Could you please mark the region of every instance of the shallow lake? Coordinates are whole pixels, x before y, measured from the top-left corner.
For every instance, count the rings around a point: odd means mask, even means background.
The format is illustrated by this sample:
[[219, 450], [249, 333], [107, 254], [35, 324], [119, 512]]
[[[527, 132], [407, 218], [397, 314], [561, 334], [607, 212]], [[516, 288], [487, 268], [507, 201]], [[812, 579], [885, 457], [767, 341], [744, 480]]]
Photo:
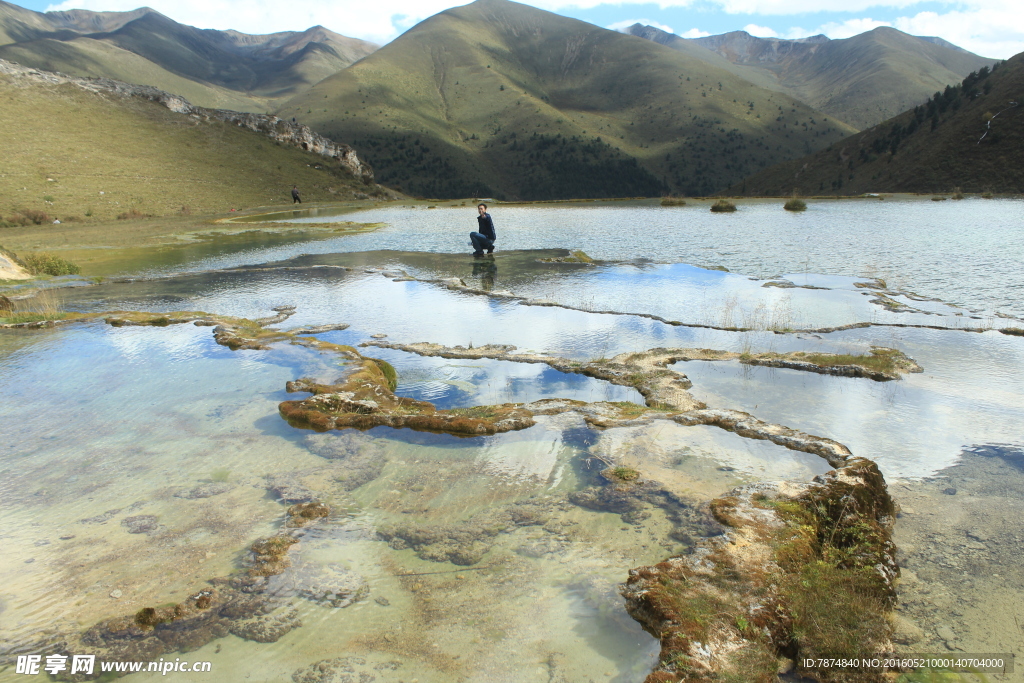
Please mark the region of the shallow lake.
[[[331, 383], [347, 371], [339, 356], [290, 343], [236, 352], [215, 343], [208, 326], [111, 327], [100, 320], [43, 330], [0, 330], [0, 522], [7, 552], [0, 566], [0, 656], [74, 650], [81, 633], [104, 620], [183, 599], [216, 578], [235, 576], [247, 566], [251, 543], [280, 531], [288, 505], [304, 498], [325, 501], [333, 511], [290, 551], [292, 566], [276, 579], [263, 610], [204, 634], [182, 634], [167, 656], [210, 662], [228, 681], [640, 681], [654, 664], [659, 645], [627, 615], [617, 589], [630, 567], [657, 562], [718, 531], [700, 506], [740, 484], [762, 480], [806, 481], [830, 468], [821, 458], [710, 427], [685, 427], [665, 421], [599, 430], [575, 414], [543, 416], [529, 429], [473, 439], [395, 429], [317, 433], [292, 427], [277, 413], [287, 382], [303, 377]], [[924, 368], [893, 383], [745, 365], [735, 360], [679, 362], [670, 368], [693, 382], [692, 395], [714, 408], [731, 408], [838, 441], [877, 462], [908, 510], [896, 526], [906, 572], [904, 616], [923, 633], [908, 650], [1020, 651], [1020, 641], [1005, 636], [1024, 584], [1013, 548], [1019, 549], [1024, 400], [1024, 339], [997, 330], [1022, 324], [995, 314], [1022, 315], [1020, 201], [941, 202], [814, 202], [807, 213], [791, 217], [774, 204], [750, 205], [733, 216], [712, 216], [706, 209], [633, 206], [494, 207], [501, 242], [494, 259], [473, 260], [457, 226], [472, 225], [473, 208], [383, 208], [339, 218], [388, 224], [378, 232], [289, 244], [257, 245], [167, 269], [146, 267], [142, 277], [61, 291], [68, 310], [204, 311], [256, 319], [286, 304], [297, 308], [280, 329], [341, 322], [349, 327], [316, 335], [387, 361], [398, 371], [397, 393], [448, 408], [559, 398], [588, 402], [644, 403], [638, 391], [538, 364], [425, 357], [399, 350], [358, 347], [375, 339], [471, 347], [494, 343], [581, 361], [660, 347], [706, 348], [737, 352], [867, 353], [872, 346], [899, 348]], [[663, 497], [626, 512], [583, 502], [611, 464], [635, 468], [662, 485]], [[956, 581], [968, 581], [975, 604], [1009, 605], [986, 621], [953, 594]], [[563, 263], [560, 248], [581, 248], [603, 264]], [[209, 680], [209, 674], [175, 674], [179, 680]], [[7, 667], [0, 680], [26, 680]], [[455, 277], [476, 291], [448, 287]], [[940, 536], [950, 551], [928, 548]]]

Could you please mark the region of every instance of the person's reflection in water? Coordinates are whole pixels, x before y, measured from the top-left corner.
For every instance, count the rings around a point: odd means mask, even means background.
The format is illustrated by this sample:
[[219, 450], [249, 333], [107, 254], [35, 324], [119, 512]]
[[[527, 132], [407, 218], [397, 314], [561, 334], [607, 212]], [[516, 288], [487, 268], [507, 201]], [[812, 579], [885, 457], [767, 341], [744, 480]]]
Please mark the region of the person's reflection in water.
[[488, 258], [473, 261], [473, 277], [480, 277], [481, 283], [481, 289], [491, 292], [494, 288], [497, 269], [495, 260]]

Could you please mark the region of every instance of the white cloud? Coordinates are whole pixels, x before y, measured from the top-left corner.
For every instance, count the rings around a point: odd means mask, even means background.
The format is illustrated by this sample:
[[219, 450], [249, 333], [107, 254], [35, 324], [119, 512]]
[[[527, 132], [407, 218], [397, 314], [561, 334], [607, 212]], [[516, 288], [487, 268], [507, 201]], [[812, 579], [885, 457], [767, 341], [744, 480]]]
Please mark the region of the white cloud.
[[[720, 6], [726, 13], [733, 14], [787, 15], [823, 12], [860, 12], [877, 7], [902, 8], [918, 4], [921, 0], [711, 0], [714, 4]], [[670, 4], [674, 0], [665, 0]]]
[[[782, 37], [792, 40], [796, 39], [805, 38], [816, 34], [815, 32], [804, 29], [800, 27], [791, 27]], [[816, 32], [820, 34], [820, 31]]]
[[770, 28], [751, 23], [743, 27], [743, 30], [752, 35], [757, 37], [770, 38], [778, 37], [778, 33]]
[[833, 22], [820, 26], [817, 32], [822, 33], [833, 39], [839, 39], [848, 38], [871, 30], [880, 26], [891, 26], [890, 22], [877, 21], [870, 18], [858, 18], [839, 23]]
[[[804, 35], [823, 33], [833, 39], [847, 38], [881, 26], [891, 26], [908, 34], [920, 36], [937, 36], [967, 50], [983, 56], [1004, 59], [1024, 51], [1024, 5], [1001, 3], [997, 0], [992, 6], [973, 10], [958, 10], [941, 14], [934, 12], [921, 12], [913, 16], [900, 17], [890, 22], [864, 18], [853, 19], [840, 23], [828, 23]], [[800, 29], [793, 29], [787, 37], [805, 37], [791, 35]]]
[[638, 19], [632, 19], [620, 21], [606, 26], [608, 29], [616, 31], [621, 31], [637, 23], [654, 27], [670, 33], [674, 33], [672, 27], [666, 25], [647, 18], [642, 18]]
[[1010, 12], [1007, 7], [988, 7], [975, 11], [955, 11], [943, 14], [931, 12], [922, 12], [912, 17], [901, 17], [894, 22], [894, 26], [900, 30], [915, 35], [940, 37], [974, 53], [987, 57], [1006, 58], [1024, 51], [1024, 4], [1016, 4]]
[[692, 39], [710, 36], [711, 34], [708, 32], [700, 30], [696, 28], [691, 28], [685, 32], [680, 34], [682, 38]]

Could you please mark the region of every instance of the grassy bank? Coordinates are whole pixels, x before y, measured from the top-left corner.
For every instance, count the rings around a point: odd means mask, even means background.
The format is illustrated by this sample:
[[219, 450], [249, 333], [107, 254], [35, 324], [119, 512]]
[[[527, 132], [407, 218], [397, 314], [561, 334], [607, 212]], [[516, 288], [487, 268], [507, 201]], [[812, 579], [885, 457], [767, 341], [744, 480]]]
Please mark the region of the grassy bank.
[[[205, 258], [245, 250], [334, 237], [377, 229], [380, 225], [345, 221], [313, 224], [263, 223], [237, 224], [224, 222], [223, 215], [202, 217], [180, 216], [157, 217], [131, 221], [98, 221], [0, 230], [3, 245], [24, 260], [38, 259], [40, 254], [65, 260], [79, 269], [59, 273], [40, 271], [40, 275], [79, 274], [86, 276], [106, 276], [151, 268], [181, 265]], [[352, 206], [334, 206], [339, 213], [369, 207], [357, 204]]]

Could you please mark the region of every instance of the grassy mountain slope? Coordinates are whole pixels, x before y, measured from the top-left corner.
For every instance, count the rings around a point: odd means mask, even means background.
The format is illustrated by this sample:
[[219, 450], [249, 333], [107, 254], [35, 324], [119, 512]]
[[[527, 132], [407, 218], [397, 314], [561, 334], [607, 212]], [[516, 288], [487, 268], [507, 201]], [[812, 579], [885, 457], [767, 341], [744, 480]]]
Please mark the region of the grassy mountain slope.
[[964, 192], [1024, 193], [1024, 166], [1019, 162], [1024, 156], [1024, 53], [994, 67], [990, 76], [987, 68], [969, 76], [962, 83], [934, 95], [909, 111], [802, 159], [786, 162], [754, 175], [731, 189], [730, 193], [760, 195], [785, 195], [797, 190], [803, 193], [827, 192], [851, 195], [869, 192], [948, 192], [959, 186]]
[[42, 39], [24, 43], [0, 46], [0, 58], [47, 71], [55, 71], [83, 77], [104, 78], [149, 85], [184, 97], [193, 103], [208, 107], [244, 111], [264, 112], [273, 106], [271, 98], [251, 96], [244, 93], [198, 81], [167, 70], [145, 58], [104, 41], [82, 36], [71, 40]]
[[49, 31], [54, 30], [54, 25], [41, 14], [0, 0], [0, 45], [27, 40], [31, 40]]
[[[847, 39], [830, 40], [823, 35], [797, 41], [755, 37], [742, 31], [689, 40], [649, 27], [633, 26], [629, 31], [692, 55], [694, 46], [702, 47], [735, 65], [733, 72], [767, 88], [766, 79], [774, 81], [782, 91], [859, 129], [867, 128], [908, 109], [935, 91], [959, 82], [971, 72], [995, 62], [938, 40], [912, 36], [888, 27], [880, 27]], [[718, 63], [713, 57], [708, 63]]]
[[43, 14], [29, 11], [0, 0], [0, 58], [35, 68], [60, 71], [77, 76], [107, 77], [153, 86], [185, 96], [200, 106], [233, 108], [249, 111], [266, 111], [273, 102], [291, 97], [375, 50], [376, 45], [343, 36], [317, 26], [302, 32], [284, 32], [254, 37], [234, 31], [203, 30], [183, 25], [147, 8], [121, 13], [78, 10]]
[[277, 145], [273, 140], [240, 127], [216, 122], [201, 122], [143, 98], [123, 98], [91, 92], [70, 84], [53, 85], [26, 78], [0, 74], [0, 105], [4, 113], [4, 125], [0, 127], [0, 215], [9, 220], [12, 214], [39, 210], [65, 222], [68, 218], [107, 220], [132, 210], [145, 214], [166, 215], [184, 211], [204, 214], [290, 201], [291, 184], [298, 184], [306, 200], [326, 200], [348, 197], [365, 190], [362, 182], [316, 155], [297, 148]]
[[670, 192], [702, 195], [725, 187], [758, 168], [823, 147], [853, 130], [783, 94], [766, 91], [697, 59], [646, 41], [505, 0], [480, 0], [433, 16], [378, 51], [288, 102], [277, 114], [297, 118], [327, 136], [348, 141], [373, 165], [379, 182], [422, 197], [492, 196], [539, 198], [653, 195]]

